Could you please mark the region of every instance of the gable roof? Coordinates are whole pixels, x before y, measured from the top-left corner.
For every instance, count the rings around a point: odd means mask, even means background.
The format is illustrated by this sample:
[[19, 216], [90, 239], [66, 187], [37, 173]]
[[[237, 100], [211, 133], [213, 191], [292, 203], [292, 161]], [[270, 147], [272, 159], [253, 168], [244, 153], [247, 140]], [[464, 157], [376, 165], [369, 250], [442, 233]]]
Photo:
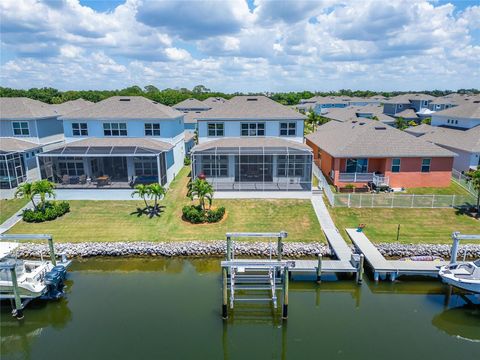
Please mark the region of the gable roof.
[[189, 98], [178, 103], [173, 106], [174, 109], [201, 109], [206, 110], [210, 109], [210, 106], [194, 98]]
[[449, 128], [432, 126], [427, 124], [422, 124], [418, 126], [411, 127], [405, 130], [406, 132], [419, 137], [419, 138], [436, 144], [450, 147], [468, 152], [480, 152], [480, 125], [470, 129], [466, 130], [453, 129]]
[[62, 115], [88, 107], [94, 104], [93, 102], [88, 101], [81, 98], [78, 99], [69, 101], [59, 104], [55, 104], [51, 106], [56, 110], [58, 114]]
[[30, 119], [38, 119], [59, 116], [52, 105], [44, 103], [40, 101], [24, 97], [0, 97], [0, 120]]
[[207, 119], [236, 120], [256, 119], [261, 120], [302, 120], [306, 118], [306, 116], [265, 96], [235, 96], [235, 97], [226, 102], [221, 104], [202, 114], [197, 118], [203, 120]]
[[480, 100], [475, 100], [469, 103], [466, 102], [460, 105], [436, 112], [435, 115], [460, 117], [480, 119]]
[[351, 157], [358, 158], [362, 157], [371, 158], [396, 157], [452, 157], [456, 155], [450, 151], [424, 140], [387, 125], [380, 124], [376, 121], [366, 119], [357, 121], [337, 122], [329, 122], [319, 127], [318, 131], [306, 136], [307, 139], [334, 157], [341, 158], [347, 158]]
[[383, 106], [368, 105], [370, 106], [351, 106], [343, 108], [334, 108], [326, 109], [326, 112], [322, 113], [322, 116], [333, 120], [340, 121], [345, 121], [363, 119], [363, 117], [359, 117], [358, 114], [371, 114], [372, 118], [374, 116], [378, 118], [379, 121], [387, 123], [394, 123], [396, 119], [383, 113]]
[[67, 114], [61, 117], [63, 119], [124, 119], [128, 120], [137, 119], [169, 119], [181, 117], [182, 113], [172, 108], [141, 96], [113, 96], [87, 107]]
[[41, 147], [41, 145], [32, 142], [10, 137], [4, 137], [0, 138], [0, 152], [6, 153], [13, 152], [21, 152]]

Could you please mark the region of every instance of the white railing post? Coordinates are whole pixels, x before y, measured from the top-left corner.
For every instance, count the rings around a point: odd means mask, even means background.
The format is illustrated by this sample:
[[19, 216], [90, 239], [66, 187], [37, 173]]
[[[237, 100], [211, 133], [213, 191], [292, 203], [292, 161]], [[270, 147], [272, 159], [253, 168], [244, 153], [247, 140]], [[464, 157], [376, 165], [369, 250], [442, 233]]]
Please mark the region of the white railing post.
[[348, 203], [348, 208], [350, 208], [351, 196], [351, 194], [348, 194], [348, 200], [347, 205]]
[[455, 205], [455, 195], [456, 194], [452, 195], [452, 203], [451, 207], [454, 207]]
[[414, 200], [415, 194], [412, 194], [411, 208], [415, 207], [413, 206], [414, 204]]
[[362, 202], [363, 194], [360, 194], [360, 202], [359, 206], [361, 209], [362, 205]]
[[391, 200], [392, 198], [391, 204], [391, 208], [393, 208], [394, 202], [394, 197], [392, 194]]
[[433, 193], [432, 198], [432, 203], [431, 207], [433, 208], [434, 206], [435, 196]]

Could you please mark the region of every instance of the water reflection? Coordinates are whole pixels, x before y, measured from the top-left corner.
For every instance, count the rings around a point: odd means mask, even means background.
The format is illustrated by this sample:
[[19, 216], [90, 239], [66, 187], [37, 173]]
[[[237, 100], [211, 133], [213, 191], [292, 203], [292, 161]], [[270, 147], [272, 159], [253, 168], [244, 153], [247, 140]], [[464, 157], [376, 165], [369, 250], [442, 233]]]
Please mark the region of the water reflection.
[[433, 318], [432, 323], [434, 326], [443, 331], [449, 335], [476, 342], [480, 342], [480, 305], [466, 304], [462, 306], [448, 309], [437, 315]]

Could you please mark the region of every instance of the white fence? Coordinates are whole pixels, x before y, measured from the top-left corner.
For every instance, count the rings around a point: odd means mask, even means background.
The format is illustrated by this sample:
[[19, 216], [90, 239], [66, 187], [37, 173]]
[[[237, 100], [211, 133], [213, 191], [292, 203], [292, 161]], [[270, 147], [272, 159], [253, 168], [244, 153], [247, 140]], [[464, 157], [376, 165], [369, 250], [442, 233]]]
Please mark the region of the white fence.
[[424, 195], [385, 193], [334, 193], [326, 179], [318, 167], [314, 164], [314, 174], [319, 180], [319, 184], [332, 207], [376, 208], [449, 208], [463, 206], [467, 204], [476, 204], [476, 200], [474, 195]]
[[474, 190], [472, 182], [468, 182], [466, 176], [460, 172], [454, 169], [452, 171], [452, 179], [468, 191], [473, 194], [475, 194], [475, 190]]

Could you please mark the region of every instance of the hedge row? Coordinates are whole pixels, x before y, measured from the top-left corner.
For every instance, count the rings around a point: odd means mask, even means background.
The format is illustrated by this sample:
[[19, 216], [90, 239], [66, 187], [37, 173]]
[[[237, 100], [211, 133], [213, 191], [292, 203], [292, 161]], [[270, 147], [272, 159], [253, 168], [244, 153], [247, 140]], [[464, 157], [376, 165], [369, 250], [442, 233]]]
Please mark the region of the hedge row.
[[205, 211], [198, 205], [192, 205], [190, 206], [184, 206], [182, 210], [183, 216], [184, 219], [194, 224], [203, 223], [207, 222], [208, 223], [214, 223], [220, 221], [223, 217], [225, 213], [225, 208], [221, 207], [217, 209], [212, 209]]
[[61, 216], [70, 211], [70, 207], [69, 203], [64, 201], [59, 202], [53, 201], [55, 202], [46, 202], [44, 209], [39, 208], [35, 210], [31, 209], [27, 209], [23, 211], [23, 220], [27, 222], [39, 222], [50, 221], [55, 219]]

